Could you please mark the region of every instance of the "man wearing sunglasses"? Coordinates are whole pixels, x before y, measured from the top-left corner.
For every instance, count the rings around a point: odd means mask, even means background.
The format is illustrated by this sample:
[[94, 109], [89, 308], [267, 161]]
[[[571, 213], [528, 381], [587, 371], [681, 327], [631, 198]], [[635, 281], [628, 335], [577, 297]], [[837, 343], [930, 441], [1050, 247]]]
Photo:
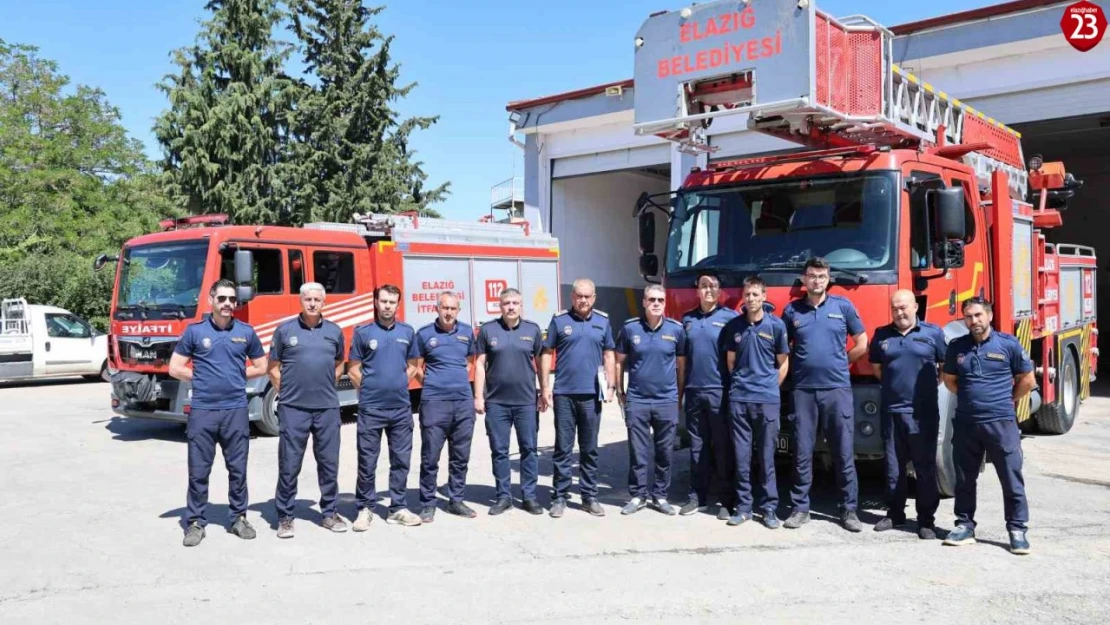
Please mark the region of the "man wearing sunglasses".
[[317, 467], [323, 528], [336, 532], [346, 532], [347, 525], [336, 509], [341, 420], [337, 384], [343, 372], [345, 343], [342, 329], [335, 323], [324, 318], [322, 312], [326, 295], [322, 284], [311, 282], [300, 287], [301, 314], [278, 327], [273, 334], [269, 358], [269, 376], [278, 393], [278, 416], [280, 425], [279, 476], [275, 499], [279, 522], [277, 537], [293, 538], [293, 517], [298, 478], [310, 434], [314, 440], [313, 449]]
[[[663, 316], [666, 298], [664, 287], [650, 284], [645, 290], [643, 300], [645, 315], [626, 320], [616, 339], [616, 366], [617, 396], [625, 412], [630, 458], [629, 489], [632, 499], [620, 512], [625, 515], [633, 514], [646, 506], [649, 494], [654, 508], [667, 515], [675, 515], [677, 510], [666, 500], [670, 479], [674, 441], [678, 423], [679, 400], [684, 388], [686, 335], [681, 323]], [[654, 442], [654, 471], [649, 473], [647, 460]], [[627, 392], [625, 392], [622, 370], [626, 365], [628, 371]], [[654, 476], [649, 485], [649, 475]]]
[[256, 532], [246, 519], [248, 492], [246, 479], [250, 429], [246, 380], [266, 375], [267, 359], [259, 338], [251, 326], [234, 319], [233, 314], [237, 301], [235, 284], [229, 280], [220, 280], [211, 286], [209, 300], [212, 314], [188, 326], [176, 346], [169, 365], [169, 373], [174, 378], [191, 383], [191, 410], [187, 423], [189, 485], [187, 499], [188, 508], [183, 546], [197, 546], [205, 537], [208, 485], [217, 443], [221, 448], [229, 475], [230, 533], [247, 540], [256, 538]]
[[992, 330], [993, 312], [991, 302], [974, 296], [963, 303], [962, 310], [969, 334], [953, 339], [948, 345], [943, 367], [945, 387], [956, 396], [957, 403], [953, 423], [952, 449], [956, 472], [954, 511], [957, 518], [956, 527], [944, 540], [945, 545], [965, 545], [975, 543], [976, 480], [985, 453], [995, 468], [1004, 494], [1004, 512], [1012, 554], [1027, 554], [1030, 550], [1026, 535], [1029, 515], [1022, 469], [1021, 435], [1017, 424], [1015, 403], [1032, 390], [1035, 384], [1032, 361], [1015, 336]]

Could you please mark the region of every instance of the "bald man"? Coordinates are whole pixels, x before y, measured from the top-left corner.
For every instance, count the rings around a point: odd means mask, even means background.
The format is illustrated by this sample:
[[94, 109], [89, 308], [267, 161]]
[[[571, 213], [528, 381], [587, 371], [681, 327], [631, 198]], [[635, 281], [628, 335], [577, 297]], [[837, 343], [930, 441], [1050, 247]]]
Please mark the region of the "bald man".
[[916, 472], [916, 507], [919, 539], [935, 539], [934, 518], [939, 502], [936, 474], [936, 451], [939, 422], [938, 398], [939, 374], [946, 350], [945, 333], [937, 326], [918, 319], [918, 306], [915, 295], [909, 290], [898, 290], [891, 296], [891, 323], [878, 329], [870, 346], [869, 358], [881, 383], [882, 422], [881, 431], [885, 452], [887, 516], [875, 525], [874, 531], [884, 531], [906, 525], [905, 507], [907, 498], [907, 462], [912, 461]]

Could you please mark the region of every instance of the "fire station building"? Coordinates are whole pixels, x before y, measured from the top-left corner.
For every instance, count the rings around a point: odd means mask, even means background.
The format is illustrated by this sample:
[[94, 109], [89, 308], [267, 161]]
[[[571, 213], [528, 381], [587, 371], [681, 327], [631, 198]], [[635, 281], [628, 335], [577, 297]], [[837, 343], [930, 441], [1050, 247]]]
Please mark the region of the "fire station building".
[[[561, 282], [565, 302], [572, 279], [586, 275], [598, 284], [598, 307], [619, 320], [639, 313], [640, 290], [645, 284], [638, 271], [637, 227], [632, 212], [641, 192], [661, 193], [678, 188], [691, 167], [719, 160], [800, 150], [798, 145], [746, 129], [747, 114], [716, 119], [706, 132], [715, 152], [694, 156], [677, 151], [675, 144], [654, 136], [637, 136], [633, 131], [633, 80], [627, 80], [508, 104], [512, 140], [525, 151], [524, 217], [560, 238], [562, 250]], [[1075, 50], [1064, 38], [1060, 25], [1066, 2], [1019, 0], [892, 27], [894, 61], [905, 70], [1021, 133], [1025, 159], [1038, 153], [1047, 161], [1063, 160], [1067, 170], [1085, 182], [1064, 214], [1064, 226], [1047, 232], [1048, 240], [1096, 247], [1101, 256], [1110, 256], [1110, 247], [1099, 240], [1110, 228], [1110, 211], [1103, 200], [1110, 192], [1110, 40], [1085, 53]], [[1098, 280], [1098, 307], [1110, 311], [1109, 289], [1102, 271]], [[666, 228], [657, 228], [657, 250], [665, 249]]]

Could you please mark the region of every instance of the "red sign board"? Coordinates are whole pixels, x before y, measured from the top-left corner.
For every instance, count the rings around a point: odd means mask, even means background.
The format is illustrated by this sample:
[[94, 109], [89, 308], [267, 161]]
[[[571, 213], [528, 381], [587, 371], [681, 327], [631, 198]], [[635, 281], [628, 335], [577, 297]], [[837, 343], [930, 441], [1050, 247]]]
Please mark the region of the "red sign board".
[[1100, 6], [1086, 0], [1065, 7], [1060, 23], [1061, 29], [1068, 43], [1081, 52], [1085, 52], [1094, 48], [1101, 40], [1107, 28], [1107, 21], [1104, 12]]
[[500, 313], [500, 295], [503, 290], [508, 288], [508, 281], [497, 279], [485, 280], [485, 291], [486, 313], [495, 315]]

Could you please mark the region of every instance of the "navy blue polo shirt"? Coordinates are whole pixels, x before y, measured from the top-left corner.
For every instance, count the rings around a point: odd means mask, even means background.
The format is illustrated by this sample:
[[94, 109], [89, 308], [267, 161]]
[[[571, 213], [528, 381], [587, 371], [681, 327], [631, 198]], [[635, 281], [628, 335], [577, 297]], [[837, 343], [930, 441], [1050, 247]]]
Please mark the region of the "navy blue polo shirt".
[[936, 409], [938, 398], [937, 365], [943, 362], [947, 348], [943, 331], [939, 326], [925, 322], [919, 322], [904, 335], [892, 324], [878, 328], [869, 346], [869, 358], [872, 363], [880, 364], [882, 370], [881, 385], [882, 406], [884, 410], [896, 413], [913, 413], [915, 405], [927, 411]]
[[735, 354], [734, 364], [729, 393], [729, 402], [754, 403], [781, 403], [777, 355], [790, 353], [786, 324], [778, 317], [765, 311], [761, 319], [753, 323], [744, 315], [739, 315], [729, 323], [724, 332], [727, 351]]
[[944, 373], [957, 375], [958, 387], [955, 420], [979, 423], [1016, 418], [1013, 396], [1014, 376], [1033, 371], [1033, 363], [1014, 336], [992, 330], [986, 340], [978, 344], [970, 334], [953, 339], [948, 345], [943, 366]]
[[597, 380], [598, 368], [604, 365], [603, 351], [616, 349], [608, 314], [594, 308], [588, 319], [580, 319], [573, 310], [567, 310], [553, 316], [548, 328], [544, 348], [555, 350], [556, 354], [554, 393], [563, 395], [582, 394], [597, 396], [602, 389], [598, 388]]
[[686, 335], [685, 353], [686, 357], [686, 390], [697, 390], [723, 389], [728, 376], [726, 364], [723, 354], [724, 348], [722, 333], [728, 322], [737, 317], [738, 313], [731, 309], [719, 306], [707, 313], [699, 307], [683, 314], [681, 321]]
[[542, 331], [537, 323], [520, 318], [515, 328], [510, 328], [501, 317], [480, 326], [476, 342], [476, 354], [485, 354], [486, 366], [485, 398], [489, 403], [512, 406], [534, 405], [537, 399], [535, 359], [540, 357], [543, 347]]
[[681, 323], [675, 320], [663, 317], [656, 328], [651, 328], [645, 318], [634, 318], [627, 320], [621, 329], [616, 340], [616, 352], [626, 356], [624, 368], [628, 373], [627, 401], [631, 403], [678, 402], [677, 371], [677, 357], [685, 356], [686, 335]]
[[265, 355], [261, 342], [251, 325], [233, 319], [228, 327], [221, 331], [209, 316], [188, 326], [175, 347], [175, 353], [192, 359], [193, 371], [191, 408], [210, 410], [226, 410], [246, 407], [248, 403], [246, 393], [246, 359], [256, 360]]
[[825, 389], [850, 387], [849, 366], [847, 355], [847, 338], [864, 332], [864, 327], [856, 309], [850, 300], [836, 295], [828, 294], [823, 302], [815, 308], [804, 298], [792, 301], [783, 311], [782, 319], [785, 323], [792, 346], [791, 355], [791, 375], [794, 388], [803, 389]]
[[416, 342], [418, 356], [424, 358], [425, 370], [422, 395], [422, 400], [446, 400], [473, 399], [473, 393], [468, 372], [468, 357], [475, 355], [475, 342], [472, 327], [458, 320], [450, 331], [441, 329], [437, 320], [422, 327], [417, 331]]
[[359, 327], [353, 334], [349, 360], [361, 363], [362, 382], [359, 391], [359, 405], [365, 408], [387, 410], [411, 407], [407, 369], [408, 360], [418, 358], [414, 328], [410, 325], [396, 320], [389, 328], [376, 321]]
[[336, 362], [343, 362], [345, 355], [345, 341], [342, 330], [337, 324], [322, 318], [316, 325], [310, 328], [299, 314], [295, 319], [282, 324], [275, 331], [271, 340], [270, 359], [281, 363], [279, 400], [281, 404], [308, 410], [317, 410], [338, 407], [339, 403], [335, 377]]

